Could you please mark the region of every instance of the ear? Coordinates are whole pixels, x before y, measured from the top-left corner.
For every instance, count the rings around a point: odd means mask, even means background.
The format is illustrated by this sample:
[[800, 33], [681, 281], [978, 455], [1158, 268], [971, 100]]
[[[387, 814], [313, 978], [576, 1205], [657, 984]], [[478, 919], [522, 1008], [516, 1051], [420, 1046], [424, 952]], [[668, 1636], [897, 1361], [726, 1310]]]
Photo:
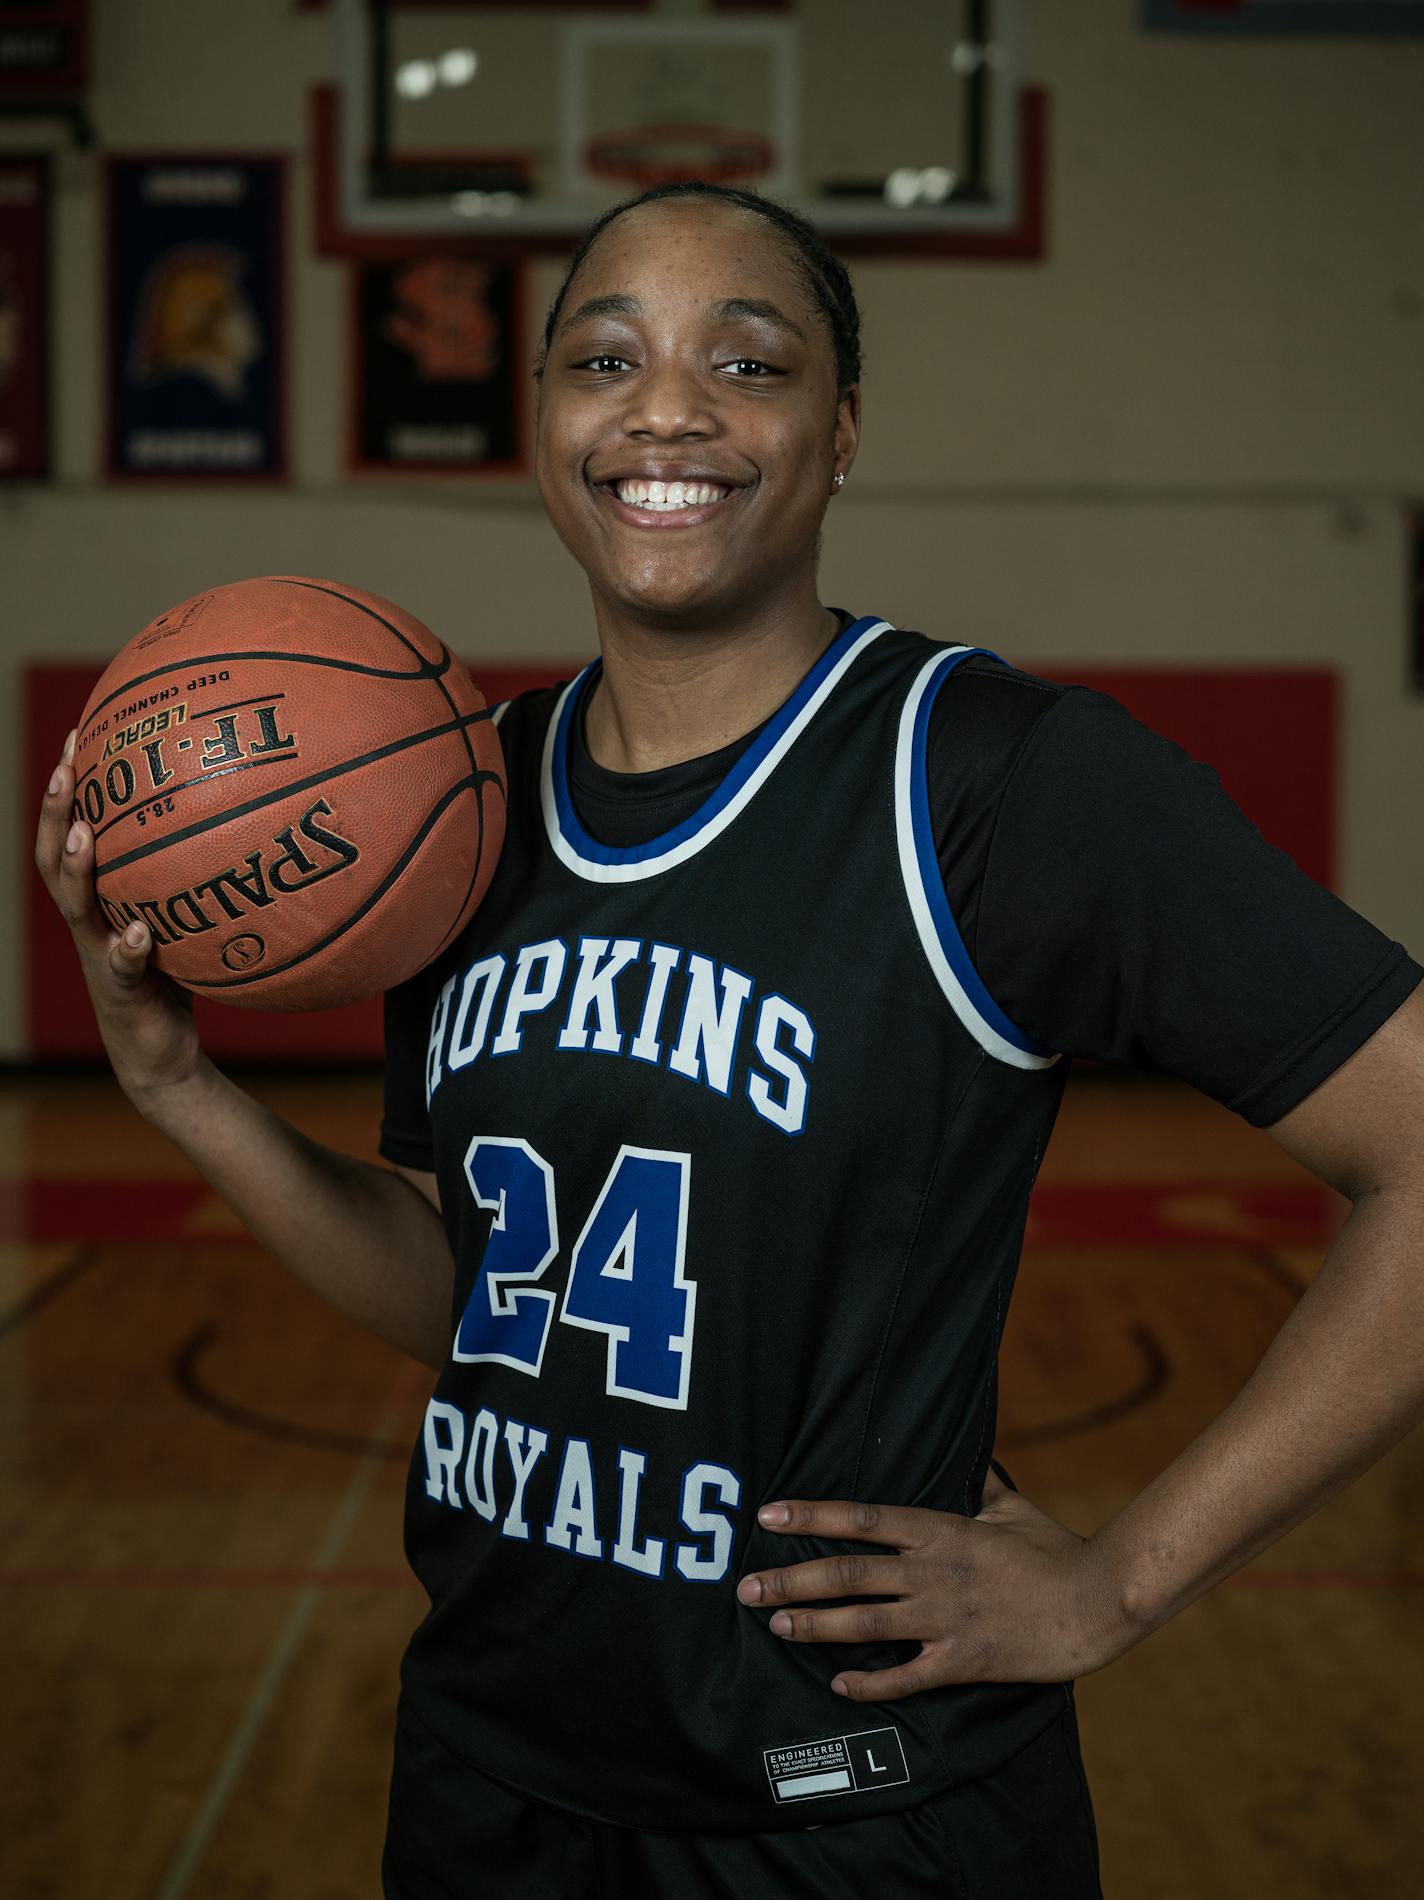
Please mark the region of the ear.
[[834, 435], [834, 455], [837, 466], [848, 472], [857, 452], [861, 417], [860, 387], [856, 383], [841, 395], [837, 405]]

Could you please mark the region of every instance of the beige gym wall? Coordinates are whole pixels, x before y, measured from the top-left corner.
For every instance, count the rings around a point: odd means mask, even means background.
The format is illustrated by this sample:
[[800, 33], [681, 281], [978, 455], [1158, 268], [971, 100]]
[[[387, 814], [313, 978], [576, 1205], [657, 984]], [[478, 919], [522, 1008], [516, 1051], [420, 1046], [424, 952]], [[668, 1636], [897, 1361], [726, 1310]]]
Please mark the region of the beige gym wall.
[[[1424, 44], [1195, 40], [1141, 33], [1134, 0], [1029, 0], [1029, 72], [1051, 92], [1051, 255], [1041, 266], [871, 261], [854, 266], [866, 327], [864, 450], [826, 525], [822, 598], [951, 638], [971, 637], [1050, 673], [1090, 661], [1338, 665], [1344, 690], [1340, 887], [1348, 901], [1424, 955], [1424, 702], [1406, 695], [1404, 505], [1424, 492], [1424, 246], [1417, 180], [1424, 174]], [[155, 612], [205, 585], [253, 573], [294, 571], [341, 578], [399, 599], [466, 655], [583, 656], [592, 642], [585, 588], [527, 485], [356, 484], [344, 476], [345, 267], [312, 256], [305, 94], [332, 72], [328, 20], [275, 0], [222, 8], [189, 0], [96, 0], [94, 118], [111, 149], [278, 149], [291, 154], [292, 484], [277, 491], [107, 489], [100, 480], [101, 231], [95, 158], [68, 153], [57, 163], [57, 481], [0, 491], [0, 739], [10, 763], [0, 794], [0, 1057], [24, 1054], [20, 910], [32, 815], [20, 809], [20, 670], [29, 659], [108, 655]], [[894, 111], [894, 58], [882, 50], [822, 110]], [[560, 274], [552, 260], [532, 268], [531, 324], [541, 317]], [[7, 127], [0, 146], [36, 142]]]

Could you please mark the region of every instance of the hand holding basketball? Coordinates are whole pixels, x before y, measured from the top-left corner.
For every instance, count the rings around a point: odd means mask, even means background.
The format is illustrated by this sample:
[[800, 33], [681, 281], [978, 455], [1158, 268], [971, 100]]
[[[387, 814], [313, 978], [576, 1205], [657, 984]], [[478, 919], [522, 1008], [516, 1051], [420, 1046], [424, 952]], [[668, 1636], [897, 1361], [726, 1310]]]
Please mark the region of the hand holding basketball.
[[397, 986], [431, 961], [468, 923], [493, 873], [504, 835], [504, 765], [499, 739], [479, 689], [441, 640], [399, 605], [351, 586], [278, 575], [217, 586], [183, 601], [142, 628], [106, 669], [80, 719], [74, 747], [74, 817], [92, 834], [94, 891], [100, 909], [116, 931], [145, 926], [158, 968], [191, 990], [236, 1006], [285, 1010], [337, 1007]]
[[135, 1101], [154, 1090], [192, 1078], [202, 1058], [189, 995], [150, 968], [151, 938], [146, 927], [138, 927], [139, 942], [131, 942], [134, 926], [122, 934], [114, 929], [99, 908], [94, 889], [92, 828], [72, 818], [75, 736], [72, 732], [43, 799], [36, 846], [36, 862], [46, 886], [70, 927], [104, 1042], [120, 1084]]
[[494, 871], [505, 829], [501, 746], [477, 688], [440, 640], [389, 600], [301, 577], [276, 577], [213, 588], [160, 615], [129, 642], [106, 670], [68, 742], [43, 801], [36, 851], [41, 877], [71, 928], [106, 1046], [122, 1086], [135, 1099], [195, 1075], [202, 1060], [189, 991], [252, 1007], [298, 1009], [337, 1006], [395, 986], [427, 963], [469, 920]]

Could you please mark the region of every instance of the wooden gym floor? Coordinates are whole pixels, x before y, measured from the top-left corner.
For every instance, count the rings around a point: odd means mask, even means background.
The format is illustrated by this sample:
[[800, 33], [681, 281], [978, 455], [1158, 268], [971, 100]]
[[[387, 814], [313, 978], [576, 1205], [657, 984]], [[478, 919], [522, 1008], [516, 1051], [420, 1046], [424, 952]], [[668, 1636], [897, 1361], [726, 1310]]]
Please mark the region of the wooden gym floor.
[[[400, 1554], [404, 1462], [433, 1376], [332, 1314], [265, 1257], [105, 1079], [0, 1081], [0, 1396], [5, 1426], [0, 1504], [5, 1773], [0, 1778], [0, 1891], [10, 1900], [355, 1900], [376, 1895], [398, 1659], [425, 1602]], [[1318, 1516], [1077, 1692], [1085, 1754], [1097, 1811], [1108, 1900], [1405, 1900], [1424, 1865], [1424, 1445], [1418, 1433]], [[1005, 1341], [998, 1454], [1026, 1495], [1079, 1531], [1091, 1531], [1148, 1481], [1241, 1385], [1316, 1267], [1343, 1208], [1256, 1131], [1178, 1084], [1077, 1075], [1042, 1176]], [[321, 1139], [372, 1155], [379, 1091], [369, 1078], [254, 1083], [255, 1091]]]

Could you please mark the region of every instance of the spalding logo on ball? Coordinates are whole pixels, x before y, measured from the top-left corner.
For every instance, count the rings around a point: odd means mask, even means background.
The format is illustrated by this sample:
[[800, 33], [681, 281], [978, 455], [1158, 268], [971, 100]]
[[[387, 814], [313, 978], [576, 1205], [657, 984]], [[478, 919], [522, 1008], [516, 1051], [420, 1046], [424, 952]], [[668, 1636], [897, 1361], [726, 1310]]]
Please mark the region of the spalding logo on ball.
[[107, 668], [84, 712], [75, 746], [76, 811], [95, 831], [97, 899], [116, 930], [138, 920], [149, 926], [158, 968], [196, 993], [248, 1007], [298, 1011], [348, 1003], [397, 985], [437, 957], [471, 918], [493, 875], [505, 831], [506, 783], [500, 742], [481, 695], [462, 665], [430, 630], [390, 602], [350, 586], [285, 575], [242, 581], [195, 595], [145, 627]]

